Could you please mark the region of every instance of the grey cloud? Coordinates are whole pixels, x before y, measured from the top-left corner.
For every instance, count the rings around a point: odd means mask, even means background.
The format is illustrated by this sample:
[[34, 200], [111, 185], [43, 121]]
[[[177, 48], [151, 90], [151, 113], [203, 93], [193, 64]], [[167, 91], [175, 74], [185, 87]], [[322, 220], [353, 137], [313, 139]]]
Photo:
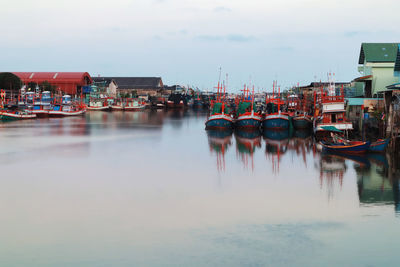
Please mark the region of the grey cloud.
[[232, 11], [230, 8], [222, 6], [219, 6], [213, 9], [215, 10], [213, 11], [218, 12], [228, 12]]
[[205, 41], [220, 41], [239, 42], [249, 42], [257, 40], [254, 36], [247, 36], [239, 34], [230, 34], [228, 35], [201, 35], [196, 37], [196, 39], [199, 39]]

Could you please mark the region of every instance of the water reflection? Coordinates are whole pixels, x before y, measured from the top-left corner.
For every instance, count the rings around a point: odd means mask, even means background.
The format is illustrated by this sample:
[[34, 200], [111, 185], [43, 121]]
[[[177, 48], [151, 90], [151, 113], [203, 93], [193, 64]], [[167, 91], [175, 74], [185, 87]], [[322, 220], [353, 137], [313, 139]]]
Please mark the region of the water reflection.
[[[393, 237], [398, 230], [399, 218], [395, 218], [393, 210], [399, 210], [399, 173], [393, 159], [382, 155], [370, 155], [355, 157], [320, 153], [309, 132], [236, 132], [204, 131], [205, 113], [189, 111], [163, 111], [134, 113], [112, 112], [91, 112], [80, 118], [49, 119], [0, 124], [0, 161], [2, 172], [0, 183], [0, 196], [2, 231], [0, 266], [63, 266], [90, 265], [163, 266], [167, 265], [200, 266], [206, 262], [213, 266], [230, 266], [241, 265], [268, 266], [273, 257], [275, 266], [284, 265], [316, 266], [339, 265], [348, 262], [353, 265], [396, 266], [397, 260], [386, 255], [395, 255], [400, 242]], [[376, 253], [371, 253], [371, 242], [380, 250], [386, 257], [376, 257]], [[287, 248], [292, 246], [295, 253], [287, 253]]]
[[354, 167], [357, 175], [358, 194], [361, 205], [394, 205], [396, 210], [398, 211], [399, 201], [399, 183], [397, 178], [390, 179], [388, 174], [389, 170], [388, 162], [386, 156], [377, 154], [371, 154], [365, 158], [369, 163], [368, 167], [358, 165]]
[[225, 169], [225, 154], [227, 150], [231, 145], [232, 143], [231, 138], [232, 140], [232, 130], [207, 130], [208, 140], [210, 151], [212, 153], [216, 153], [217, 159], [217, 167], [218, 171], [224, 171]]
[[266, 158], [272, 162], [272, 172], [278, 173], [280, 168], [280, 161], [282, 156], [286, 153], [289, 148], [291, 132], [286, 130], [278, 131], [272, 131], [266, 130], [268, 131], [263, 131], [263, 137], [266, 144], [266, 148], [265, 150], [266, 154]]
[[236, 152], [239, 158], [243, 164], [245, 169], [249, 169], [249, 163], [251, 170], [254, 170], [254, 154], [257, 148], [261, 148], [261, 135], [260, 131], [256, 130], [249, 131], [243, 130], [235, 130], [236, 148]]

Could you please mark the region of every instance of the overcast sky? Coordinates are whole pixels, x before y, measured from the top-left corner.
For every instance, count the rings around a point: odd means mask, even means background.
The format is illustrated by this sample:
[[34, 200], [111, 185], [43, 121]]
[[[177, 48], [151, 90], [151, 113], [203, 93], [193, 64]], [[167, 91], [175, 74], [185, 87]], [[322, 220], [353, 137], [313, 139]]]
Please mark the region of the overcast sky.
[[218, 70], [221, 66], [223, 74], [229, 73], [229, 86], [231, 91], [236, 91], [251, 80], [257, 88], [270, 90], [274, 79], [283, 87], [298, 84], [308, 84], [315, 80], [326, 80], [326, 72], [335, 72], [337, 81], [348, 81], [358, 76], [357, 65], [361, 42], [400, 42], [400, 0], [394, 0], [317, 0], [106, 0], [70, 0], [66, 1], [52, 0], [3, 0], [0, 9], [0, 71], [87, 71], [93, 76], [161, 76], [166, 84], [177, 84], [197, 86], [202, 89], [211, 88], [218, 82]]

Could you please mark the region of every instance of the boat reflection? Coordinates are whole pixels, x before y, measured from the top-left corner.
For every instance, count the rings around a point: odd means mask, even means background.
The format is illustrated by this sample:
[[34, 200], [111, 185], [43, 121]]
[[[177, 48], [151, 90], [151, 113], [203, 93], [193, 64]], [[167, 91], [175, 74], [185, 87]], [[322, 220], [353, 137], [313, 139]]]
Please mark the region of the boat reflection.
[[296, 154], [299, 158], [301, 156], [302, 159], [306, 168], [307, 168], [307, 154], [311, 152], [311, 150], [315, 156], [315, 146], [313, 141], [312, 132], [311, 130], [305, 129], [295, 130], [293, 137], [290, 141], [289, 149], [293, 149]]
[[225, 171], [225, 154], [228, 148], [231, 146], [232, 142], [232, 130], [207, 130], [208, 141], [211, 154], [212, 153], [216, 152], [217, 158], [217, 167], [218, 171]]
[[254, 153], [257, 148], [261, 148], [261, 134], [259, 130], [251, 130], [253, 131], [245, 130], [239, 130], [239, 129], [235, 131], [236, 149], [237, 155], [244, 165], [246, 169], [249, 167], [249, 159], [250, 161], [251, 169], [254, 170]]
[[272, 161], [272, 170], [275, 174], [279, 172], [281, 156], [285, 154], [289, 148], [291, 132], [288, 130], [275, 131], [267, 130], [263, 130], [263, 137], [266, 144], [266, 155], [267, 159]]

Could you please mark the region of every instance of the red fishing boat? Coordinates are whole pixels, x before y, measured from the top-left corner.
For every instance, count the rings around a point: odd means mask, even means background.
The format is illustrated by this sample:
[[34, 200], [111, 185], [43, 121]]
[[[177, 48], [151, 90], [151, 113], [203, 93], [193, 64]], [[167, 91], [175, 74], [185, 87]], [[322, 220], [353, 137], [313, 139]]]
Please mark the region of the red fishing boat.
[[72, 102], [71, 97], [70, 95], [64, 95], [62, 98], [61, 102], [56, 99], [54, 102], [53, 107], [49, 112], [49, 116], [52, 117], [63, 117], [76, 116], [83, 115], [86, 111], [86, 105], [81, 102], [80, 103]]
[[243, 95], [241, 100], [238, 106], [237, 113], [237, 118], [235, 122], [235, 126], [238, 128], [255, 129], [261, 128], [260, 127], [262, 121], [262, 118], [261, 113], [256, 112], [254, 102], [254, 85], [253, 88], [252, 94], [250, 97], [250, 92], [249, 88], [245, 85], [243, 91]]
[[296, 107], [294, 111], [293, 121], [293, 125], [295, 129], [311, 129], [312, 127], [313, 119], [311, 115], [309, 115], [310, 113], [310, 109], [308, 106], [307, 100], [305, 95], [303, 95], [302, 101], [299, 97]]
[[278, 96], [279, 97], [275, 98], [275, 91], [276, 81], [274, 81], [273, 86], [273, 94], [271, 98], [267, 95], [266, 99], [267, 107], [267, 113], [266, 113], [262, 122], [262, 126], [265, 131], [265, 129], [269, 129], [284, 130], [289, 129], [290, 125], [290, 117], [289, 113], [281, 111], [281, 106], [285, 103], [281, 100], [280, 95], [280, 88], [279, 86], [278, 92]]
[[[233, 125], [233, 117], [229, 113], [228, 108], [226, 104], [226, 85], [220, 86], [220, 80], [217, 87], [217, 99], [211, 101], [211, 112], [207, 119], [205, 123], [206, 125], [206, 129], [232, 129]], [[224, 89], [223, 94], [222, 93], [222, 88]]]

